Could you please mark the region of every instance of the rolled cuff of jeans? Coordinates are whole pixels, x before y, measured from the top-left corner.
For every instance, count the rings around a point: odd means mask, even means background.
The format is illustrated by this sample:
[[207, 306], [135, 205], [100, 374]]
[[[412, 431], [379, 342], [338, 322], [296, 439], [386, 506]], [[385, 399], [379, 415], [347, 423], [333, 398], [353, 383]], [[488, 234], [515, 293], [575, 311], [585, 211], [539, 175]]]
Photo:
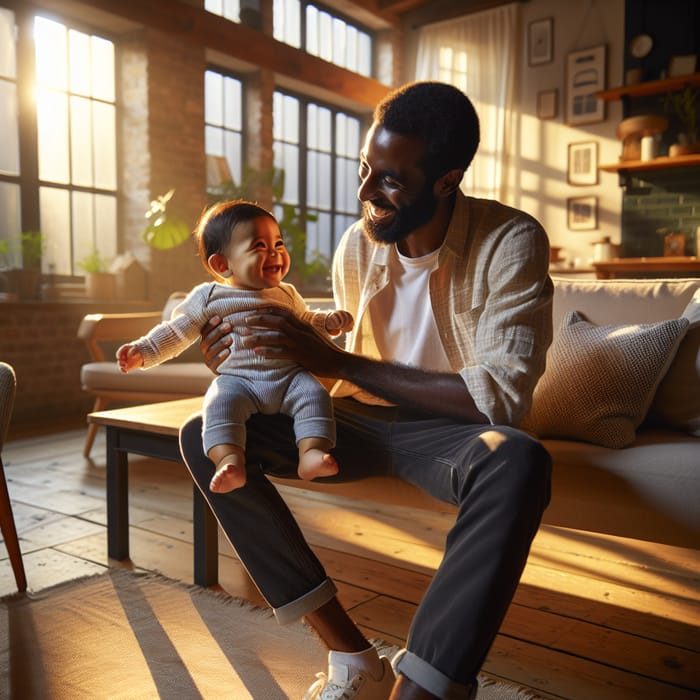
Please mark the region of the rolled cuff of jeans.
[[337, 593], [337, 588], [331, 579], [327, 578], [318, 586], [309, 592], [298, 598], [280, 607], [272, 609], [279, 624], [284, 625], [295, 621], [301, 618], [310, 612], [316, 610], [334, 598]]
[[407, 650], [394, 660], [394, 669], [396, 673], [400, 673], [436, 697], [445, 700], [471, 700], [475, 698], [478, 685], [476, 681], [467, 686], [457, 683], [446, 676], [421, 658]]

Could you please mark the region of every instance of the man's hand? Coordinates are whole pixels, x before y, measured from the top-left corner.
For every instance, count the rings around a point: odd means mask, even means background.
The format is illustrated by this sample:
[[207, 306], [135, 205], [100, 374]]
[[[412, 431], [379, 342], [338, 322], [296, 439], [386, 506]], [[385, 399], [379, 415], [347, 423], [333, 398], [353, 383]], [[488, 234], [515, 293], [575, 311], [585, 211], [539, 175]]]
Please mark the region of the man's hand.
[[349, 355], [328, 339], [317, 333], [313, 327], [300, 319], [290, 311], [276, 307], [257, 310], [246, 317], [246, 327], [237, 330], [243, 337], [243, 345], [264, 357], [291, 359], [318, 376], [337, 378], [344, 359]]
[[204, 326], [201, 331], [201, 338], [199, 343], [199, 347], [204, 359], [206, 365], [214, 373], [218, 374], [217, 369], [224, 360], [230, 353], [229, 347], [232, 341], [230, 336], [231, 326], [228, 322], [223, 322], [220, 316], [213, 316]]

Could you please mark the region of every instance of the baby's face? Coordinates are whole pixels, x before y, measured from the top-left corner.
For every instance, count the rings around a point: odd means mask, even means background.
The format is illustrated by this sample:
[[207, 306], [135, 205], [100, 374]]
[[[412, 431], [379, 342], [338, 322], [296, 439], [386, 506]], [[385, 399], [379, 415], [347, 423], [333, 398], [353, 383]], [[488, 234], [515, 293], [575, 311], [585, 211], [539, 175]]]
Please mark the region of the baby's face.
[[228, 248], [225, 252], [226, 257], [233, 275], [229, 280], [234, 286], [249, 289], [264, 289], [278, 286], [290, 269], [290, 258], [277, 223], [269, 217], [262, 216], [249, 221], [241, 223], [234, 228]]

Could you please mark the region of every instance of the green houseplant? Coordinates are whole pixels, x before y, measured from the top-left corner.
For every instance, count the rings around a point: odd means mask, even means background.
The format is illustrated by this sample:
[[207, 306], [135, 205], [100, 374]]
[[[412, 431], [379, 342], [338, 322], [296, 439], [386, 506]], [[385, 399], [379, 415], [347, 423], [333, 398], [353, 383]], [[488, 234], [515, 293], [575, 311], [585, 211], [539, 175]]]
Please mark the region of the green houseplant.
[[168, 204], [176, 191], [172, 188], [164, 195], [158, 196], [155, 200], [151, 201], [149, 210], [145, 214], [147, 224], [142, 233], [143, 240], [151, 247], [161, 250], [167, 250], [183, 244], [190, 236], [190, 230], [184, 221], [168, 212]]
[[109, 272], [110, 261], [103, 257], [94, 247], [90, 254], [77, 262], [78, 267], [85, 271], [85, 279], [86, 297], [93, 299], [109, 299], [113, 297], [115, 292], [115, 279], [113, 274]]
[[700, 96], [700, 89], [687, 86], [683, 90], [667, 94], [665, 98], [666, 109], [677, 117], [683, 129], [678, 133], [678, 143], [671, 146], [669, 155], [679, 155], [700, 152], [700, 136], [697, 116], [698, 100]]
[[[17, 294], [20, 299], [27, 300], [37, 299], [40, 295], [41, 275], [41, 264], [45, 241], [44, 235], [39, 231], [25, 231], [18, 234], [13, 238], [0, 241], [0, 267], [3, 271], [4, 285], [9, 292]], [[18, 261], [22, 266], [16, 266]]]

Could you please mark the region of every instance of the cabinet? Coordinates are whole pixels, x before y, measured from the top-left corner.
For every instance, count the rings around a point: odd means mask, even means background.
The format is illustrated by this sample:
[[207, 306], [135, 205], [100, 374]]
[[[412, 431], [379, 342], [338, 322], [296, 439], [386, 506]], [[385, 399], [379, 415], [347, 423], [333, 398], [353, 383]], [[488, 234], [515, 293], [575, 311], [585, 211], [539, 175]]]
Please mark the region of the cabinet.
[[[678, 91], [682, 90], [689, 86], [700, 86], [700, 72], [694, 74], [638, 83], [633, 85], [619, 87], [597, 92], [596, 97], [607, 101], [626, 100], [631, 98], [648, 96]], [[678, 167], [700, 166], [700, 153], [673, 157], [658, 157], [649, 161], [621, 161], [614, 164], [600, 165], [599, 169], [608, 172], [623, 172], [646, 171]]]

